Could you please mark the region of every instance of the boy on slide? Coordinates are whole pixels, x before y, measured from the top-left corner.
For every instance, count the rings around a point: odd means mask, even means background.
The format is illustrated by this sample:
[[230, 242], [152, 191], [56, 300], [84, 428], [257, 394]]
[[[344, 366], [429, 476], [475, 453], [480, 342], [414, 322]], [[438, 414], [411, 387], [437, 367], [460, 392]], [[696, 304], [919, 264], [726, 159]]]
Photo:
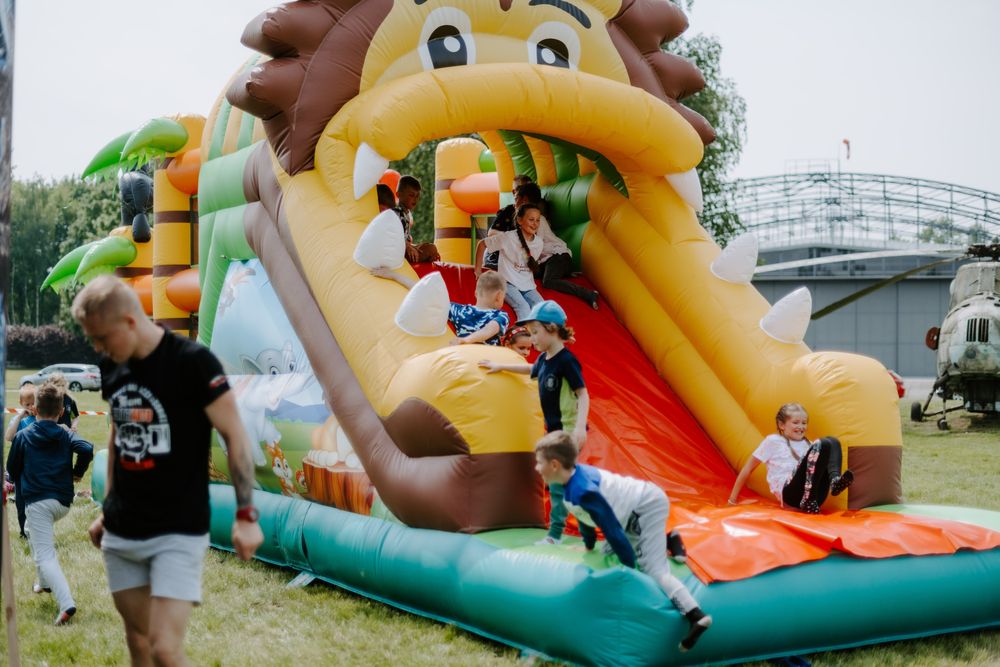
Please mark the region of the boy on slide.
[[[490, 345], [500, 345], [502, 338], [510, 324], [509, 316], [502, 309], [505, 296], [506, 282], [497, 273], [484, 273], [478, 278], [475, 291], [476, 303], [472, 305], [451, 302], [448, 315], [448, 319], [454, 327], [457, 338], [452, 341], [452, 345], [483, 343]], [[370, 270], [373, 276], [395, 281], [407, 289], [411, 289], [417, 282], [412, 279], [385, 267]]]
[[712, 617], [704, 613], [682, 582], [672, 575], [666, 557], [666, 523], [669, 512], [669, 501], [661, 489], [649, 482], [619, 475], [591, 466], [577, 463], [577, 447], [572, 435], [564, 431], [554, 431], [543, 437], [535, 446], [536, 470], [547, 484], [561, 484], [564, 488], [563, 504], [577, 519], [586, 548], [592, 551], [596, 542], [595, 527], [600, 529], [623, 565], [640, 569], [654, 579], [689, 622], [689, 632], [680, 643], [679, 649], [682, 653], [693, 648], [700, 637], [712, 624]]

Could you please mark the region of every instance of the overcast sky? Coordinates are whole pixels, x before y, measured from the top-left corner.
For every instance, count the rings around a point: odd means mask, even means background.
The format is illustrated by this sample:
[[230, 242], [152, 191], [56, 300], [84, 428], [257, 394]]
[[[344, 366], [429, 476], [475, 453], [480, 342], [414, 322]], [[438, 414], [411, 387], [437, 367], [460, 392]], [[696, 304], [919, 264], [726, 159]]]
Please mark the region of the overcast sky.
[[[695, 0], [689, 32], [717, 34], [723, 46], [723, 74], [735, 81], [748, 106], [747, 143], [736, 176], [755, 176], [782, 173], [791, 159], [842, 159], [842, 169], [931, 178], [1000, 192], [1000, 0]], [[16, 178], [78, 174], [103, 143], [151, 118], [185, 110], [206, 114], [230, 75], [249, 54], [238, 41], [246, 21], [274, 2], [251, 0], [102, 0], [94, 4], [68, 0], [35, 1], [17, 4], [13, 152]], [[851, 141], [851, 160], [846, 162], [842, 139]]]

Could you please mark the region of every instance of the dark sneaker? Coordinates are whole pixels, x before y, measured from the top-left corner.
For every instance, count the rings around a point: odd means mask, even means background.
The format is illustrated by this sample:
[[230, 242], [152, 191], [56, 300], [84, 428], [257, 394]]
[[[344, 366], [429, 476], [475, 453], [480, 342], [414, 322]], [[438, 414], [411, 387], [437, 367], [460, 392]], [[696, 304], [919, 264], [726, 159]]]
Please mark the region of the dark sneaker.
[[809, 500], [804, 503], [801, 507], [801, 509], [804, 513], [811, 514], [820, 514], [820, 508], [819, 503], [815, 500]]
[[38, 594], [47, 593], [51, 593], [51, 588], [41, 586], [37, 581], [32, 588], [33, 593]]
[[679, 532], [675, 530], [668, 534], [667, 539], [667, 549], [668, 553], [675, 562], [681, 563], [685, 563], [687, 559], [686, 550]]
[[701, 636], [712, 624], [713, 620], [710, 615], [705, 615], [700, 609], [696, 609], [686, 615], [690, 623], [689, 634], [680, 642], [679, 647], [680, 652], [685, 652], [693, 648]]
[[56, 626], [60, 626], [64, 625], [69, 622], [69, 621], [77, 611], [75, 607], [70, 607], [65, 610], [61, 611], [56, 618], [54, 624]]
[[598, 302], [599, 294], [596, 290], [593, 291], [589, 300], [590, 305], [595, 311], [599, 309], [599, 304]]
[[844, 471], [842, 475], [834, 479], [831, 485], [831, 496], [838, 496], [852, 484], [854, 480], [854, 476], [852, 471], [848, 469]]

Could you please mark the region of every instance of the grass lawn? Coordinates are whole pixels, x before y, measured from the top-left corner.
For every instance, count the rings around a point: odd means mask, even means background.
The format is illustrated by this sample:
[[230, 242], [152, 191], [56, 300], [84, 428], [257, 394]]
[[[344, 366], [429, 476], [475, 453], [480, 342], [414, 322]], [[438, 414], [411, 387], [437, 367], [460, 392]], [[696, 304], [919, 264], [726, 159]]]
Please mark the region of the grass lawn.
[[[256, 562], [245, 563], [228, 554], [210, 550], [204, 575], [204, 605], [194, 611], [186, 644], [193, 665], [275, 665], [298, 664], [329, 665], [524, 665], [517, 651], [443, 624], [416, 617], [323, 584], [314, 584], [304, 589], [285, 588], [295, 573]], [[51, 596], [31, 594], [34, 570], [27, 543], [19, 538], [13, 504], [8, 505], [8, 524], [11, 529], [21, 657], [24, 666], [115, 665], [128, 663], [123, 631], [107, 591], [101, 554], [88, 543], [86, 528], [100, 510], [87, 499], [77, 499], [69, 515], [55, 526], [61, 561], [72, 587], [80, 611], [68, 627], [50, 627], [57, 611]], [[903, 482], [907, 502], [966, 505], [1000, 510], [1000, 421], [957, 413], [950, 418], [952, 432], [939, 432], [934, 423], [910, 424], [908, 398], [901, 407], [905, 444]], [[816, 666], [1000, 665], [1000, 629], [931, 638], [809, 656]], [[79, 431], [99, 449], [106, 447], [108, 429], [106, 418], [82, 416]], [[102, 410], [107, 408], [96, 391], [74, 394], [81, 410]], [[31, 371], [7, 371], [6, 405], [16, 405], [18, 378]], [[0, 632], [0, 655], [6, 656], [6, 635]], [[89, 489], [89, 473], [79, 488]]]

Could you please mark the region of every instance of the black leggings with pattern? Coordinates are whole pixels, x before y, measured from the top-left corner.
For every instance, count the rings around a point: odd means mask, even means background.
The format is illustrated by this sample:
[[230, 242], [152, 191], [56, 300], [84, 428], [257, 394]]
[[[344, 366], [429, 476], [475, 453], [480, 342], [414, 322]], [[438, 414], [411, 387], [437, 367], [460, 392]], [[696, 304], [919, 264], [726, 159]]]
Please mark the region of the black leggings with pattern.
[[832, 480], [841, 474], [842, 455], [841, 444], [836, 437], [825, 437], [811, 447], [799, 462], [797, 469], [782, 491], [783, 503], [787, 506], [802, 509], [813, 499], [817, 505], [822, 505], [829, 493]]

